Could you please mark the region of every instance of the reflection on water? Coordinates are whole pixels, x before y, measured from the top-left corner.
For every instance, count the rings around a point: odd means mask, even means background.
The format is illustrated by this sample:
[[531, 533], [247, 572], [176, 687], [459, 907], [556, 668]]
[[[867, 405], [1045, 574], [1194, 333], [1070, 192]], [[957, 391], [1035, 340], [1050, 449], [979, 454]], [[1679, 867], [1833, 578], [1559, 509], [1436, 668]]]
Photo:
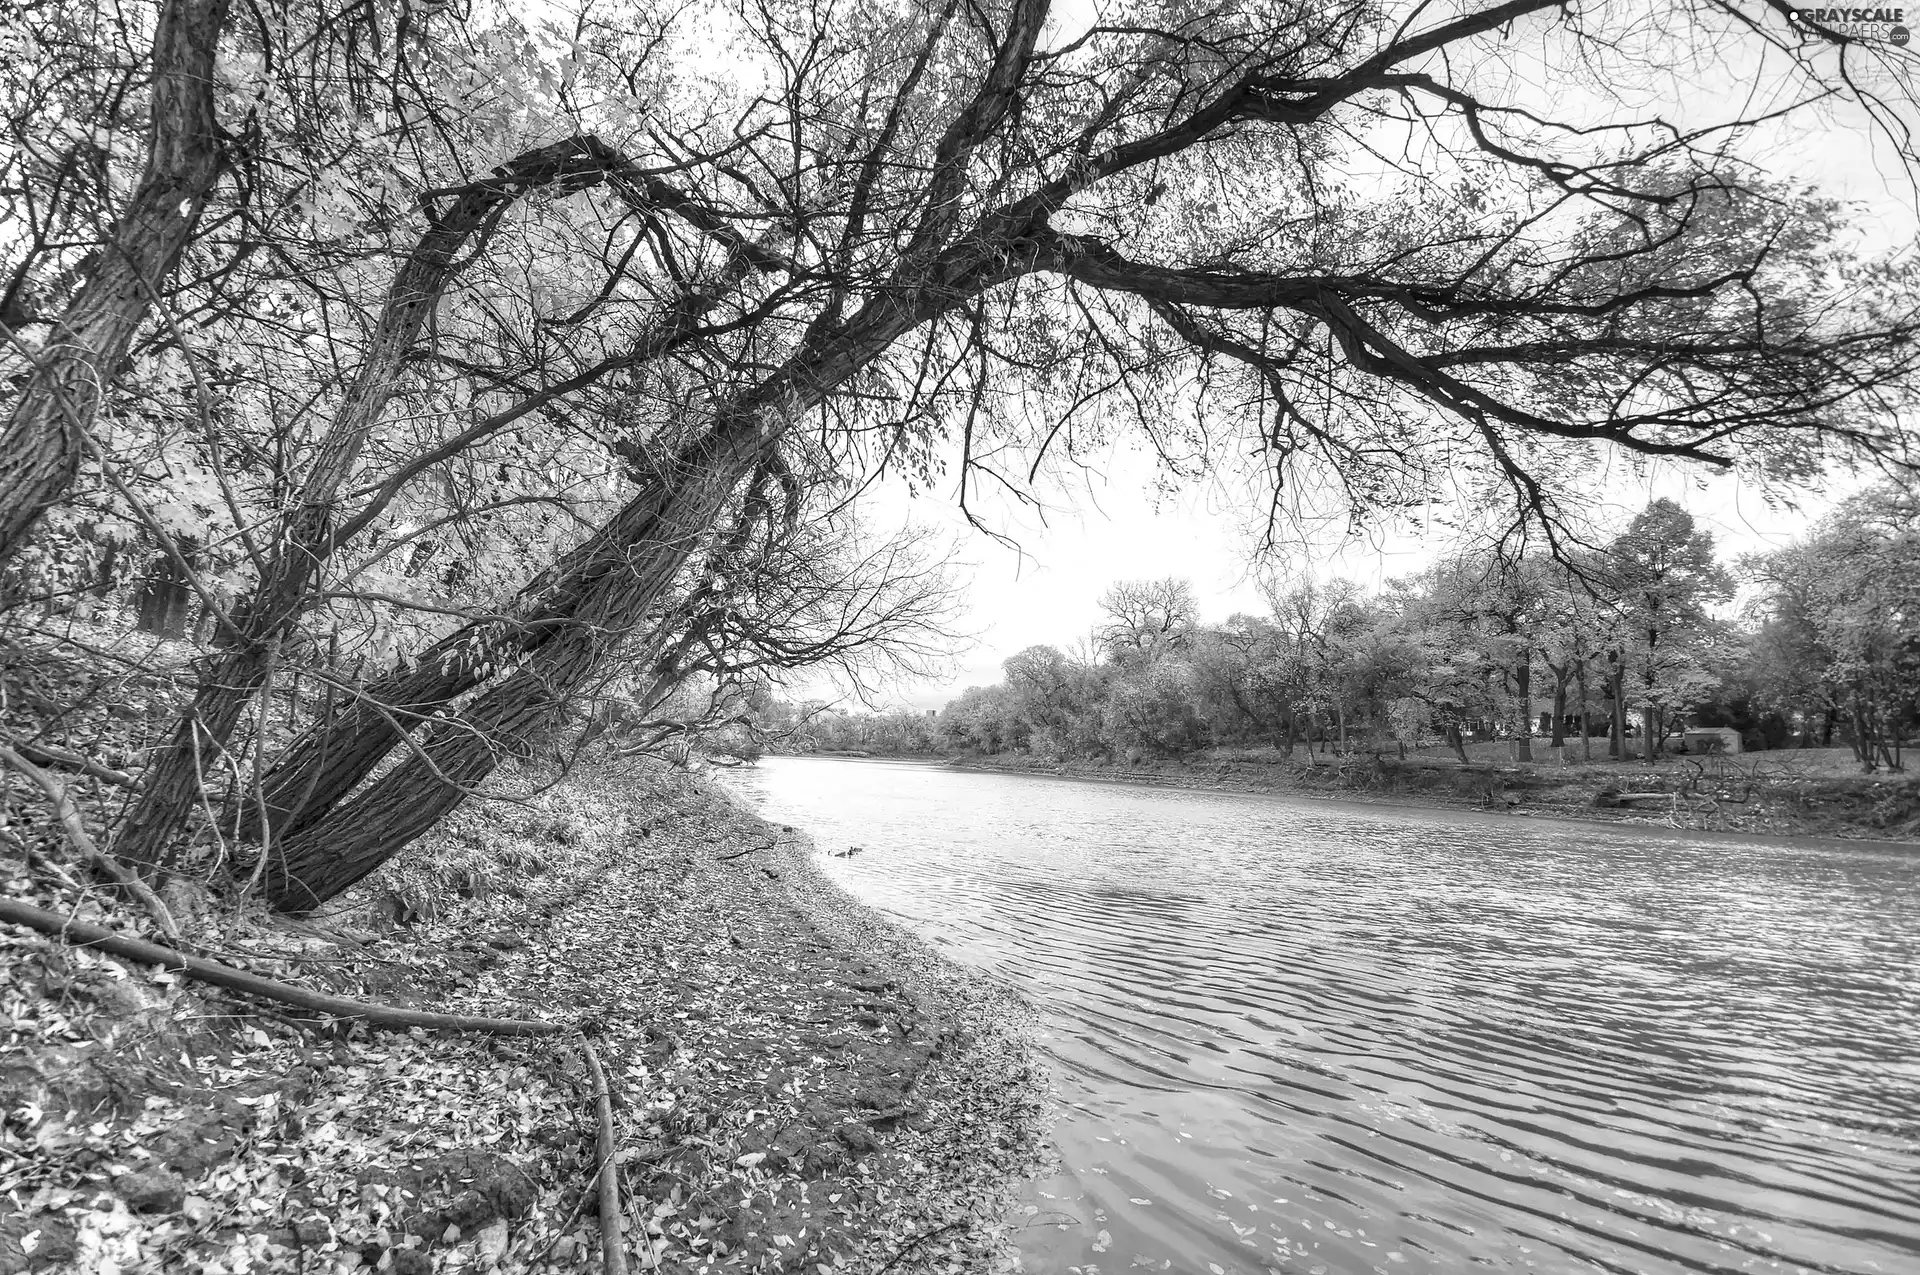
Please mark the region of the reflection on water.
[[794, 758], [728, 776], [728, 783], [829, 850], [857, 843], [869, 853], [827, 862], [842, 885], [969, 963], [1016, 984], [1039, 1011], [1066, 1116], [1057, 1129], [1064, 1173], [1035, 1187], [1022, 1251], [1030, 1271], [1395, 1272], [1465, 1269], [1920, 1272], [1920, 859], [1893, 852], [1692, 839], [1637, 829], [956, 772], [935, 766]]

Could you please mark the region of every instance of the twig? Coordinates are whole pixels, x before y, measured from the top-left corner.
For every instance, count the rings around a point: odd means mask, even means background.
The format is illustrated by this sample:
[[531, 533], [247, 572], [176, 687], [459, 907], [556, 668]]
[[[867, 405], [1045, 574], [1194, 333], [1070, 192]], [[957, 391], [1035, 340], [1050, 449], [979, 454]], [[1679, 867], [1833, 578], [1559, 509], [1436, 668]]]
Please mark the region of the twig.
[[456, 1015], [373, 1004], [316, 991], [246, 972], [208, 959], [187, 955], [160, 945], [124, 936], [104, 927], [74, 920], [10, 899], [0, 898], [0, 921], [24, 925], [80, 946], [92, 947], [147, 964], [154, 964], [219, 986], [336, 1017], [360, 1021], [376, 1027], [408, 1028], [418, 1027], [524, 1036], [555, 1034], [565, 1029], [563, 1024], [538, 1020]]
[[744, 850], [722, 855], [716, 857], [716, 862], [724, 862], [739, 858], [749, 854], [771, 849], [778, 845], [778, 837], [763, 844], [750, 847]]
[[88, 866], [114, 879], [142, 904], [167, 938], [176, 942], [180, 940], [180, 931], [165, 904], [132, 872], [97, 848], [86, 831], [79, 814], [64, 786], [46, 771], [28, 761], [12, 748], [0, 744], [0, 759], [36, 783], [53, 803], [69, 841]]
[[[596, 1193], [594, 1189], [582, 1190], [565, 1218], [561, 1221], [552, 1237], [538, 1254], [530, 1256], [527, 1263], [529, 1268], [545, 1264], [549, 1259], [553, 1251], [567, 1234], [584, 1209], [586, 1201]], [[596, 1185], [598, 1175], [596, 1170]]]
[[877, 1271], [875, 1275], [882, 1275], [895, 1266], [920, 1245], [947, 1232], [957, 1229], [962, 1225], [962, 1220], [956, 1220], [930, 1230], [913, 1239], [901, 1248]]
[[625, 1251], [620, 1228], [621, 1208], [616, 1159], [616, 1147], [609, 1088], [604, 1070], [591, 1044], [582, 1037], [582, 1044], [593, 1081], [593, 1093], [598, 1121], [599, 1179], [599, 1209], [604, 1275], [626, 1275]]

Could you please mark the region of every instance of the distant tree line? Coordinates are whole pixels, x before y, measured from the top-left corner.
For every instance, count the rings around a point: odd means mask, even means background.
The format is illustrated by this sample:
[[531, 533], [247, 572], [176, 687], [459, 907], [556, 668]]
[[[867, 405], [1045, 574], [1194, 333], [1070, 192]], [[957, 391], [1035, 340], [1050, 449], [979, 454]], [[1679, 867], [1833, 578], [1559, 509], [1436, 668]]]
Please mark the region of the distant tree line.
[[1729, 565], [1716, 558], [1713, 538], [1673, 501], [1655, 500], [1610, 541], [1586, 551], [1507, 553], [1498, 544], [1456, 553], [1371, 595], [1348, 580], [1269, 582], [1264, 611], [1201, 624], [1190, 583], [1180, 579], [1122, 582], [1106, 592], [1093, 636], [1074, 647], [1033, 646], [1005, 660], [999, 684], [969, 688], [936, 715], [823, 713], [793, 732], [798, 748], [888, 753], [1024, 754], [1090, 761], [1178, 756], [1213, 746], [1269, 746], [1303, 758], [1448, 745], [1464, 760], [1468, 741], [1509, 739], [1523, 761], [1545, 746], [1575, 760], [1661, 756], [1688, 726], [1737, 728], [1746, 749], [1846, 744], [1866, 770], [1901, 768], [1900, 739], [1920, 727], [1920, 505], [1912, 492], [1884, 486], [1852, 498], [1796, 544]]

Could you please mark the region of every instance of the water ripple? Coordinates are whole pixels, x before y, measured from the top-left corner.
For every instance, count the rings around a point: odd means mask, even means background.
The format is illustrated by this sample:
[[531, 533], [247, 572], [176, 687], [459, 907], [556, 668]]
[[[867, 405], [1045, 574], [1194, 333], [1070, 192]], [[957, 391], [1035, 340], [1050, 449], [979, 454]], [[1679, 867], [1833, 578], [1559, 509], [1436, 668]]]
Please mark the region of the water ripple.
[[827, 849], [857, 843], [871, 853], [827, 862], [848, 889], [972, 963], [1019, 986], [1039, 1010], [1065, 1110], [1057, 1132], [1064, 1173], [1033, 1188], [1022, 1256], [1028, 1270], [1396, 1272], [1467, 1269], [1649, 1272], [1920, 1271], [1920, 862], [1895, 852], [1689, 838], [1643, 830], [962, 773], [931, 766], [778, 758], [729, 782]]

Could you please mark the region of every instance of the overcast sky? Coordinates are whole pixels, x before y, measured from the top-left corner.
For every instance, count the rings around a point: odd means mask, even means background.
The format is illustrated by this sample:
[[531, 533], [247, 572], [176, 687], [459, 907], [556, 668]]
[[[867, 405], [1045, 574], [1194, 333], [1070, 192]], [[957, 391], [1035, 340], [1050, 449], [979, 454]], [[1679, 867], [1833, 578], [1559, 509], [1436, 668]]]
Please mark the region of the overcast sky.
[[[1068, 648], [1095, 624], [1097, 597], [1117, 580], [1179, 576], [1192, 582], [1206, 622], [1261, 607], [1249, 573], [1249, 556], [1260, 514], [1221, 490], [1191, 489], [1167, 498], [1154, 492], [1154, 468], [1143, 455], [1122, 450], [1103, 459], [1103, 471], [1051, 496], [1048, 513], [988, 504], [985, 521], [1019, 545], [1012, 549], [967, 526], [946, 490], [910, 499], [900, 488], [877, 489], [863, 507], [879, 528], [909, 521], [957, 540], [969, 602], [961, 623], [973, 640], [950, 677], [890, 687], [885, 702], [917, 708], [939, 707], [965, 687], [999, 681], [1001, 660], [1036, 642]], [[1795, 177], [1864, 207], [1859, 223], [1864, 251], [1913, 246], [1916, 231], [1915, 192], [1885, 143], [1857, 112], [1844, 109], [1806, 117], [1792, 129], [1773, 133], [1759, 159], [1778, 175]], [[1738, 479], [1665, 464], [1641, 473], [1621, 462], [1595, 477], [1619, 523], [1658, 495], [1685, 505], [1729, 556], [1784, 544], [1860, 480], [1837, 475], [1825, 493], [1797, 493], [1798, 512], [1769, 504], [1760, 491]], [[1371, 586], [1418, 570], [1447, 544], [1445, 529], [1403, 528], [1349, 540], [1333, 529], [1292, 566], [1320, 577], [1344, 575]], [[1695, 65], [1665, 85], [1648, 85], [1644, 101], [1677, 123], [1754, 88], [1754, 69]], [[1084, 29], [1089, 0], [1056, 5], [1064, 25]]]

